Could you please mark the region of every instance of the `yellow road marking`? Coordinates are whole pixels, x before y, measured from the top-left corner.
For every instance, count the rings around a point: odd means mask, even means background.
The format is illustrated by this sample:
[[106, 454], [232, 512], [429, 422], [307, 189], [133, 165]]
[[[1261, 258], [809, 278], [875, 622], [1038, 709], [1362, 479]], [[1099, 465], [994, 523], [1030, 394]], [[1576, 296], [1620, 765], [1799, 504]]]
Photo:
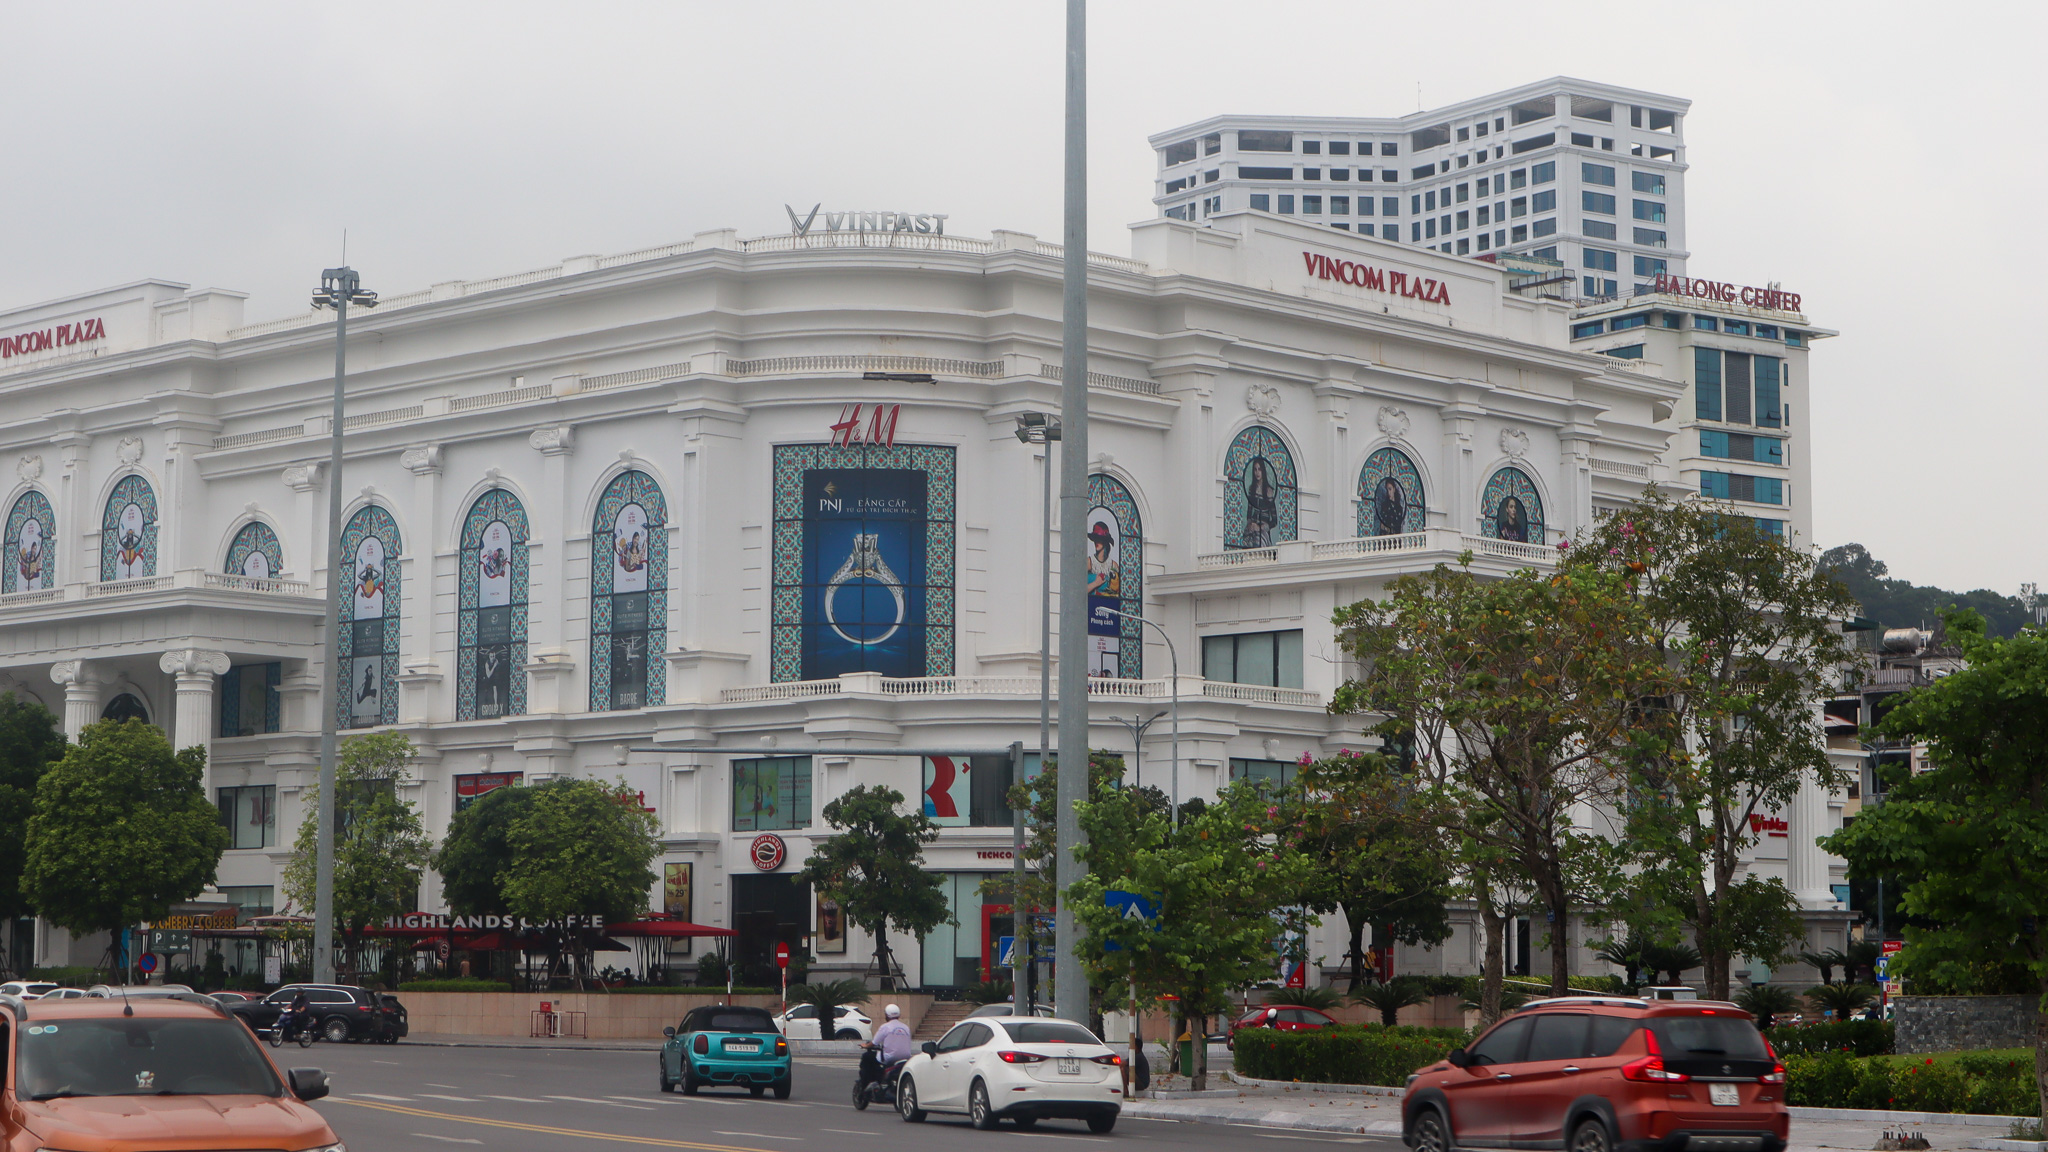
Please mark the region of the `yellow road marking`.
[[441, 1112], [371, 1101], [335, 1098], [333, 1102], [385, 1111], [408, 1116], [449, 1121], [536, 1133], [666, 1148], [691, 1149], [701, 1152], [772, 1152], [772, 1150], [650, 1137], [634, 1136], [565, 1128]]

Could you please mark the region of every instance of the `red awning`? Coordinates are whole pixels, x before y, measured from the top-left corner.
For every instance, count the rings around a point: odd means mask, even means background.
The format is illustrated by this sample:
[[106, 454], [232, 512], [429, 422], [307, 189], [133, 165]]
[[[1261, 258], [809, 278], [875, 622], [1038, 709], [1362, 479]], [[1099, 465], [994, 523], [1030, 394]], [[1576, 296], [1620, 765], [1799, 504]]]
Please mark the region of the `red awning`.
[[678, 938], [699, 937], [730, 937], [738, 935], [734, 930], [698, 924], [671, 918], [655, 916], [632, 921], [608, 925], [604, 930], [609, 936]]

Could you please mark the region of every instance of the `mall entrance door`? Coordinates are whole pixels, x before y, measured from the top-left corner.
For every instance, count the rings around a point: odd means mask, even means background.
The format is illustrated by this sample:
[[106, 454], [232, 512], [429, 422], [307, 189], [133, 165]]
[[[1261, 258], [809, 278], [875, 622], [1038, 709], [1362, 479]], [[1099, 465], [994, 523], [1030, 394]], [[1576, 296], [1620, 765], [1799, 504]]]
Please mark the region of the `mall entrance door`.
[[782, 977], [774, 959], [776, 943], [788, 943], [793, 958], [807, 955], [811, 900], [810, 887], [788, 874], [732, 876], [733, 909], [735, 984], [774, 987]]

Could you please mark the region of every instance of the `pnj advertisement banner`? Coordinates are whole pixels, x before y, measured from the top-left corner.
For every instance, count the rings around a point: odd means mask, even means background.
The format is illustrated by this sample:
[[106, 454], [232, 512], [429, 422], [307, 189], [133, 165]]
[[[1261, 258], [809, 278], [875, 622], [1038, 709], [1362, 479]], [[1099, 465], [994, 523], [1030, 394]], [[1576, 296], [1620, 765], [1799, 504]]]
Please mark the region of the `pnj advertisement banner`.
[[925, 676], [927, 475], [922, 471], [907, 469], [813, 469], [803, 473], [802, 678], [830, 679], [845, 672], [872, 671], [893, 677]]

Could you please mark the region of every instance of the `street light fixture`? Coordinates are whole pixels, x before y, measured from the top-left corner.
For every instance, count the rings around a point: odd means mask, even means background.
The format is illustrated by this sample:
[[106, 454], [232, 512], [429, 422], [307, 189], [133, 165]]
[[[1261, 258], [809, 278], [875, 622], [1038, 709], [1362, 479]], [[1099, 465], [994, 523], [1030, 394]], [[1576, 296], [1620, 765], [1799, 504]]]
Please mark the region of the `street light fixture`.
[[[1050, 677], [1052, 509], [1052, 443], [1061, 440], [1060, 417], [1029, 411], [1016, 414], [1015, 436], [1021, 443], [1044, 446], [1042, 523], [1041, 594], [1041, 678], [1038, 764], [1043, 772], [1050, 750]], [[1026, 1005], [1026, 1012], [1036, 1010], [1027, 988], [1027, 968], [1030, 962], [1030, 914], [1022, 905], [1025, 872], [1025, 810], [1013, 809], [1013, 996]]]
[[335, 370], [330, 431], [330, 457], [328, 473], [329, 509], [327, 544], [327, 611], [325, 621], [325, 689], [322, 699], [318, 806], [316, 818], [316, 886], [313, 938], [313, 981], [332, 985], [335, 980], [332, 943], [334, 884], [337, 716], [335, 703], [339, 698], [339, 612], [341, 597], [342, 438], [344, 429], [345, 346], [349, 305], [373, 309], [378, 303], [377, 293], [361, 289], [359, 274], [347, 266], [323, 270], [321, 287], [312, 294], [312, 306], [336, 310]]
[[1179, 696], [1177, 651], [1170, 636], [1162, 626], [1139, 615], [1105, 607], [1098, 609], [1117, 617], [1130, 619], [1158, 631], [1169, 650], [1171, 665], [1171, 697], [1170, 708], [1172, 737], [1170, 778], [1171, 794], [1170, 822], [1177, 830], [1180, 804], [1178, 782], [1179, 769], [1178, 746], [1178, 704]]
[[1142, 786], [1142, 743], [1145, 732], [1159, 719], [1166, 717], [1168, 713], [1162, 710], [1148, 718], [1140, 719], [1135, 713], [1129, 721], [1112, 715], [1110, 719], [1132, 733], [1134, 757], [1132, 761], [1133, 773], [1132, 787], [1137, 788]]

